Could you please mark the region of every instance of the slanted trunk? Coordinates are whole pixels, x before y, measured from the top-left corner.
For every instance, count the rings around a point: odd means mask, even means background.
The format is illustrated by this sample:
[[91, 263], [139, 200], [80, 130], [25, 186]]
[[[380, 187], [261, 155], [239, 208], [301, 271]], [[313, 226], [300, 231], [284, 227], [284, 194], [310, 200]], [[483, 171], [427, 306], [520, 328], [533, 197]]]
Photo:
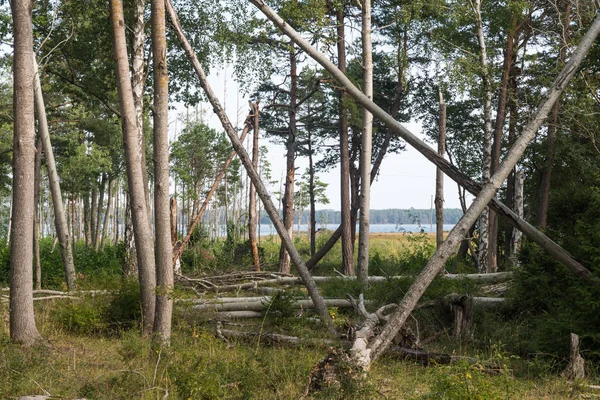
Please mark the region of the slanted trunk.
[[[436, 193], [435, 197], [436, 219], [436, 246], [439, 248], [443, 241], [444, 201], [444, 195], [443, 191], [444, 183], [444, 178], [443, 171], [438, 167], [436, 170]], [[443, 158], [445, 153], [446, 129], [446, 106], [441, 90], [439, 94], [440, 99], [439, 110], [439, 123], [438, 146], [438, 154]]]
[[165, 20], [165, 5], [164, 0], [152, 0], [151, 12], [152, 28], [152, 41], [154, 92], [153, 116], [154, 182], [154, 203], [156, 250], [156, 313], [153, 330], [155, 342], [161, 345], [166, 345], [170, 343], [173, 302], [173, 290], [174, 284], [171, 236], [170, 229], [171, 224], [170, 217], [169, 178], [168, 99], [168, 75], [166, 54], [167, 50]]
[[[360, 194], [360, 209], [359, 232], [358, 257], [358, 273], [363, 291], [368, 285], [369, 249], [370, 213], [371, 159], [372, 145], [372, 135], [373, 115], [365, 108], [363, 108], [363, 120], [360, 162], [361, 187]], [[371, 0], [365, 0], [362, 4], [362, 38], [363, 60], [363, 93], [368, 99], [372, 100], [373, 96], [373, 67], [371, 33]]]
[[[253, 266], [253, 270], [260, 271], [260, 263], [257, 240], [257, 202], [256, 191], [253, 185], [249, 184], [249, 201], [248, 224], [249, 240]], [[253, 125], [252, 158], [252, 163], [254, 168], [258, 169], [259, 153], [259, 114], [258, 103], [256, 104], [251, 103], [253, 118]]]
[[208, 83], [206, 75], [190, 45], [184, 35], [171, 2], [167, 0], [166, 5], [169, 17], [179, 39], [198, 76], [201, 85], [230, 140], [257, 191], [257, 194], [261, 200], [290, 256], [306, 288], [309, 295], [315, 304], [315, 308], [323, 323], [331, 333], [335, 333], [331, 317], [314, 281], [311, 276], [278, 214], [269, 194], [257, 172], [254, 168], [250, 158], [238, 137], [232, 125], [215, 95]]
[[40, 339], [34, 317], [32, 284], [33, 280], [33, 246], [34, 198], [35, 128], [34, 103], [34, 79], [32, 25], [31, 12], [33, 3], [29, 0], [14, 0], [10, 2], [12, 11], [14, 48], [13, 69], [13, 107], [14, 125], [13, 148], [12, 224], [10, 231], [10, 305], [9, 309], [10, 327], [10, 337], [12, 341], [30, 346]]
[[61, 249], [61, 253], [67, 286], [68, 290], [75, 290], [76, 286], [76, 276], [73, 255], [68, 226], [62, 199], [59, 178], [57, 172], [55, 160], [50, 140], [45, 108], [41, 85], [37, 68], [37, 63], [33, 57], [32, 59], [34, 70], [33, 82], [35, 90], [34, 96], [36, 109], [38, 120], [38, 127], [44, 153], [47, 173], [54, 207], [55, 222], [57, 235]]
[[117, 82], [124, 140], [126, 168], [131, 199], [131, 208], [139, 275], [141, 296], [143, 324], [143, 332], [147, 334], [152, 331], [155, 314], [155, 288], [156, 284], [155, 265], [153, 242], [146, 206], [144, 186], [148, 183], [143, 178], [143, 171], [145, 167], [142, 163], [141, 152], [138, 139], [138, 132], [136, 124], [136, 114], [131, 85], [125, 37], [125, 28], [123, 16], [123, 5], [121, 0], [111, 0], [111, 20], [113, 31], [113, 44]]

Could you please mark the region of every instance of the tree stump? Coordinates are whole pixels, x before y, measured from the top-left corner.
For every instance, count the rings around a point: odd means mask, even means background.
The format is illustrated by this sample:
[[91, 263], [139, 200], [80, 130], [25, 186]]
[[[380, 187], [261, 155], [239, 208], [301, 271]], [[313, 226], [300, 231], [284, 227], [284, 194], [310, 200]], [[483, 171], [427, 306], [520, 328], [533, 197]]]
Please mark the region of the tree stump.
[[450, 297], [450, 303], [454, 316], [454, 325], [453, 334], [455, 338], [459, 339], [466, 338], [470, 338], [471, 334], [471, 330], [473, 313], [473, 299], [471, 296], [461, 295]]
[[579, 337], [576, 333], [571, 333], [570, 338], [570, 360], [568, 365], [561, 375], [566, 378], [570, 381], [582, 379], [585, 377], [585, 362], [583, 358], [579, 353]]

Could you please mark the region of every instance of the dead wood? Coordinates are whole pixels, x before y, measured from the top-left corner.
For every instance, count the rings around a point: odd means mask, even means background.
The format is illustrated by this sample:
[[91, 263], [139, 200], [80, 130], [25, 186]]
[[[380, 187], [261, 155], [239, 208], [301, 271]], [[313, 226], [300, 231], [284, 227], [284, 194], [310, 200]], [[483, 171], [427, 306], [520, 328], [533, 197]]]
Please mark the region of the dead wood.
[[585, 378], [585, 362], [583, 358], [579, 352], [579, 336], [574, 333], [570, 333], [570, 358], [569, 363], [566, 368], [561, 374], [562, 376], [566, 378], [570, 381], [579, 380]]

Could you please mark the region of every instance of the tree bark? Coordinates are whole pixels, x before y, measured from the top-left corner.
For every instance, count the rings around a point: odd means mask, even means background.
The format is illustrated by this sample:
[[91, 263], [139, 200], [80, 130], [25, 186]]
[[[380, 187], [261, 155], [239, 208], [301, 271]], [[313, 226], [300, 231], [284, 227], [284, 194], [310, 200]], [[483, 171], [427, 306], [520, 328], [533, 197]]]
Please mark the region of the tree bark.
[[136, 113], [132, 91], [125, 38], [125, 28], [123, 16], [123, 6], [121, 0], [111, 0], [111, 20], [113, 31], [113, 44], [117, 82], [124, 140], [126, 167], [131, 200], [131, 207], [140, 284], [143, 321], [143, 332], [148, 335], [152, 330], [155, 314], [155, 288], [156, 284], [154, 248], [146, 206], [144, 187], [146, 183], [143, 179], [143, 168], [138, 138], [138, 132], [136, 122]]
[[14, 48], [13, 69], [13, 113], [14, 117], [13, 160], [12, 223], [10, 233], [10, 306], [9, 310], [10, 326], [10, 337], [13, 342], [21, 343], [26, 346], [31, 346], [41, 338], [37, 330], [34, 315], [32, 286], [33, 278], [33, 257], [34, 175], [35, 149], [34, 82], [32, 24], [31, 13], [33, 3], [29, 0], [14, 0], [10, 2], [12, 11]]
[[167, 51], [165, 19], [165, 0], [152, 0], [151, 7], [153, 68], [154, 88], [153, 120], [154, 152], [154, 202], [156, 253], [156, 313], [153, 330], [155, 342], [161, 345], [166, 345], [170, 343], [173, 302], [173, 288], [174, 284], [171, 235], [170, 204], [169, 191], [170, 187], [168, 121], [168, 72], [166, 55]]
[[[435, 197], [436, 217], [436, 245], [439, 249], [443, 241], [444, 204], [444, 194], [443, 190], [444, 184], [444, 178], [443, 171], [438, 167], [436, 170], [436, 193]], [[440, 99], [439, 110], [439, 124], [438, 147], [438, 154], [443, 158], [445, 153], [446, 131], [446, 105], [441, 90], [439, 94]]]
[[[488, 183], [491, 175], [492, 154], [492, 104], [491, 80], [488, 68], [487, 53], [483, 29], [483, 23], [481, 13], [481, 0], [475, 0], [473, 6], [476, 19], [475, 23], [476, 27], [476, 31], [479, 47], [480, 65], [482, 77], [482, 83], [484, 95], [483, 103], [484, 117], [483, 143], [482, 150], [482, 184]], [[479, 272], [495, 272], [489, 262], [489, 248], [490, 244], [489, 235], [489, 208], [486, 207], [481, 214], [479, 221], [480, 236], [478, 260]]]
[[[355, 275], [354, 260], [354, 245], [352, 231], [356, 227], [351, 225], [350, 177], [349, 134], [349, 126], [346, 105], [348, 97], [344, 89], [339, 89], [339, 105], [338, 109], [339, 115], [340, 155], [340, 179], [341, 223], [342, 255], [342, 272], [349, 277]], [[343, 6], [339, 5], [336, 11], [337, 39], [338, 67], [342, 73], [346, 73], [345, 23], [345, 16]]]
[[35, 290], [41, 290], [41, 271], [40, 248], [40, 231], [39, 227], [40, 223], [40, 212], [39, 208], [40, 200], [41, 172], [41, 166], [43, 154], [41, 137], [38, 137], [36, 148], [34, 176], [35, 181], [34, 184], [34, 219], [33, 240], [35, 264]]
[[49, 133], [44, 101], [36, 60], [32, 58], [34, 75], [33, 80], [35, 105], [37, 114], [39, 135], [42, 141], [42, 145], [45, 156], [45, 160], [51, 194], [54, 207], [55, 224], [57, 235], [60, 245], [63, 264], [67, 288], [71, 291], [76, 289], [76, 276], [74, 264], [73, 254], [65, 210], [64, 209], [59, 179]]
[[214, 112], [219, 118], [233, 146], [257, 191], [258, 195], [277, 230], [300, 276], [303, 281], [319, 315], [323, 323], [331, 333], [335, 333], [331, 317], [314, 281], [301, 258], [280, 218], [267, 190], [257, 172], [253, 167], [251, 160], [242, 143], [238, 138], [232, 125], [215, 95], [208, 83], [205, 73], [182, 31], [176, 14], [171, 2], [167, 0], [166, 4], [168, 15], [178, 37], [200, 80], [200, 84], [213, 107]]
[[[370, 202], [372, 135], [373, 116], [367, 108], [363, 108], [362, 121], [363, 125], [362, 130], [360, 162], [360, 174], [361, 178], [359, 232], [358, 257], [358, 272], [363, 292], [368, 286], [369, 248], [370, 214]], [[362, 3], [362, 30], [363, 72], [363, 93], [369, 100], [373, 100], [373, 67], [371, 33], [371, 0], [364, 0]]]
[[[249, 240], [251, 251], [253, 266], [253, 270], [260, 271], [260, 261], [257, 240], [257, 202], [256, 191], [253, 185], [249, 184], [249, 198], [248, 202], [249, 206], [248, 219], [248, 224]], [[252, 163], [255, 169], [258, 169], [259, 153], [259, 113], [258, 102], [255, 104], [251, 103], [253, 118], [253, 129]]]

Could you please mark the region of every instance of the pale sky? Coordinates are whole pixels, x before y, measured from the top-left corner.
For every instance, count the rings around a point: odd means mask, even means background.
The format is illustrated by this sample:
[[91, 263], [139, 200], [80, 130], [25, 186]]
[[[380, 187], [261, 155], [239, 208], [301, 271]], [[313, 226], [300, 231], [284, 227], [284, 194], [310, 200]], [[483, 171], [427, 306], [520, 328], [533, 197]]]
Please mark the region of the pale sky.
[[[410, 208], [425, 209], [432, 207], [432, 197], [435, 193], [435, 179], [436, 167], [417, 151], [407, 145], [407, 150], [399, 154], [389, 154], [384, 158], [378, 178], [372, 185], [371, 204], [371, 209], [382, 209], [393, 208], [406, 209]], [[227, 76], [227, 92], [223, 91], [225, 80], [222, 73], [214, 72], [209, 77], [209, 82], [223, 105], [223, 98], [227, 95], [226, 110], [232, 123], [236, 126], [236, 117], [242, 123], [248, 110], [247, 99], [242, 93], [238, 94], [237, 85], [231, 76]], [[317, 209], [327, 208], [336, 210], [340, 210], [340, 187], [339, 166], [325, 173], [319, 173], [320, 179], [329, 185], [326, 193], [330, 201], [330, 205], [317, 205]], [[268, 143], [269, 151], [268, 158], [272, 165], [272, 178], [279, 180], [285, 170], [285, 147]], [[445, 208], [460, 208], [457, 187], [454, 181], [446, 177], [444, 184]], [[203, 103], [205, 123], [216, 129], [222, 130], [221, 124], [209, 104]], [[178, 107], [177, 110], [172, 110], [170, 115], [172, 132], [183, 128], [183, 123], [179, 122], [175, 123], [176, 116], [185, 114], [184, 107]], [[296, 162], [298, 178], [308, 166], [308, 160], [303, 157], [297, 157]], [[419, 137], [423, 138], [419, 124], [412, 122], [405, 126]], [[267, 144], [268, 140], [261, 137], [262, 145]], [[276, 191], [280, 188], [270, 187], [270, 193]]]

